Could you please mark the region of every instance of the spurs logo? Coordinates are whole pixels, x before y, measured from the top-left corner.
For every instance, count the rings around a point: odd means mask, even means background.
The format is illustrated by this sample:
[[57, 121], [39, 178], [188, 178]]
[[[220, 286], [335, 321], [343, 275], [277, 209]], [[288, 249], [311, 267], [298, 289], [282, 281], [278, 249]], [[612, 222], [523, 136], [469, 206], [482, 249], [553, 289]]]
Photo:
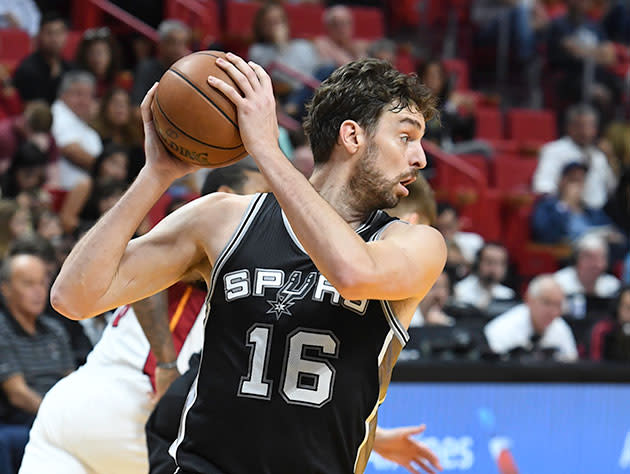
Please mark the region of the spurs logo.
[[271, 307], [266, 314], [274, 313], [278, 320], [282, 314], [292, 316], [289, 309], [296, 301], [304, 298], [314, 285], [317, 277], [317, 272], [310, 272], [302, 283], [302, 272], [298, 271], [293, 271], [285, 284], [277, 292], [275, 300], [267, 300]]

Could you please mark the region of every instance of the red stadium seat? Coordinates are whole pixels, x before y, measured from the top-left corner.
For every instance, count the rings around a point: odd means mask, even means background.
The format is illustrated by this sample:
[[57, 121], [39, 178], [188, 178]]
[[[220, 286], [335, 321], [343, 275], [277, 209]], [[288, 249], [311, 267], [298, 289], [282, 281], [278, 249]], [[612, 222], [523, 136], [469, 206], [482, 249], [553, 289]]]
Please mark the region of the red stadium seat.
[[589, 355], [591, 360], [599, 361], [603, 359], [604, 341], [607, 335], [614, 329], [615, 321], [611, 319], [605, 319], [598, 322], [592, 327], [591, 332], [589, 348]]
[[62, 53], [65, 60], [70, 61], [74, 61], [79, 44], [82, 38], [83, 32], [81, 31], [72, 30], [68, 32], [68, 33], [65, 45]]
[[531, 188], [531, 181], [538, 163], [536, 159], [523, 159], [517, 156], [509, 155], [500, 155], [495, 157], [494, 164], [494, 175], [496, 188], [500, 191], [511, 194], [518, 193], [529, 193]]
[[532, 142], [545, 143], [557, 139], [556, 121], [554, 113], [548, 110], [511, 109], [507, 112], [506, 119], [506, 138], [517, 140], [523, 142]]
[[382, 38], [385, 36], [384, 18], [382, 10], [378, 8], [362, 7], [352, 7], [352, 11], [354, 19], [355, 37], [368, 40], [374, 40]]
[[442, 61], [444, 67], [448, 74], [455, 77], [455, 85], [454, 89], [460, 91], [464, 91], [469, 89], [469, 73], [468, 66], [467, 62], [461, 59], [449, 59]]
[[204, 47], [207, 45], [220, 38], [221, 34], [219, 12], [216, 1], [210, 0], [198, 1], [200, 0], [167, 0], [165, 11], [166, 17], [180, 20], [190, 26], [196, 37]]
[[253, 32], [253, 21], [257, 11], [261, 6], [261, 4], [251, 2], [227, 1], [225, 7], [225, 33], [228, 37], [237, 38], [245, 38], [251, 40]]
[[314, 4], [286, 4], [284, 7], [289, 21], [291, 36], [295, 38], [304, 38], [311, 39], [325, 34], [322, 18], [324, 10], [322, 6]]
[[13, 29], [0, 29], [0, 62], [5, 64], [12, 71], [31, 51], [31, 38], [25, 30], [11, 28]]
[[477, 107], [475, 111], [476, 123], [476, 137], [483, 139], [503, 139], [503, 121], [501, 111], [498, 107]]

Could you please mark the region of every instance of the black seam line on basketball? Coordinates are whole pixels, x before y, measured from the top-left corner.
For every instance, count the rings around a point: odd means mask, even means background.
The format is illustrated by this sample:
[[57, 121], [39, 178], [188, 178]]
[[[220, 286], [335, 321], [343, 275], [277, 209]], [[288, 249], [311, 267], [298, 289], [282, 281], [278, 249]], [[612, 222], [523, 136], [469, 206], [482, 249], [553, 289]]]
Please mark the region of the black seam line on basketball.
[[177, 75], [183, 79], [201, 95], [207, 100], [235, 127], [238, 132], [239, 128], [237, 124], [208, 96], [196, 85], [188, 78], [182, 73], [176, 70], [177, 69], [170, 68], [169, 71]]
[[206, 143], [190, 135], [186, 132], [173, 123], [163, 110], [160, 104], [157, 96], [156, 95], [155, 100], [159, 110], [169, 123], [169, 124], [175, 128], [180, 132], [192, 140], [198, 143], [211, 148], [222, 150], [235, 150], [242, 147], [241, 145], [234, 147], [222, 147]]

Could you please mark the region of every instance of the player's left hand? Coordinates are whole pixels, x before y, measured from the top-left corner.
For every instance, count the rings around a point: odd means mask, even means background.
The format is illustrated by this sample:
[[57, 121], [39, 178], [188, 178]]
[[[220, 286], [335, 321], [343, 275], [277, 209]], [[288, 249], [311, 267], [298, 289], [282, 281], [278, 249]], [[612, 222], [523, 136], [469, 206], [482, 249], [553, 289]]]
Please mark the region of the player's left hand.
[[414, 474], [419, 474], [422, 472], [415, 466], [418, 466], [426, 472], [431, 474], [435, 474], [436, 470], [442, 471], [442, 467], [436, 455], [424, 444], [411, 437], [425, 431], [426, 427], [424, 424], [420, 426], [395, 428], [391, 429], [378, 428], [377, 435], [375, 439], [373, 450], [383, 457], [398, 464]]
[[213, 76], [208, 76], [208, 83], [219, 90], [233, 102], [237, 109], [240, 135], [246, 149], [255, 158], [275, 147], [279, 148], [278, 142], [279, 132], [276, 113], [276, 105], [271, 78], [261, 66], [251, 61], [247, 62], [233, 53], [227, 53], [226, 59], [219, 58], [216, 62], [230, 77], [236, 84], [240, 90]]
[[152, 393], [150, 398], [151, 402], [154, 406], [158, 403], [160, 399], [168, 389], [173, 382], [180, 376], [180, 374], [177, 368], [171, 369], [167, 369], [156, 367], [155, 370], [155, 392]]

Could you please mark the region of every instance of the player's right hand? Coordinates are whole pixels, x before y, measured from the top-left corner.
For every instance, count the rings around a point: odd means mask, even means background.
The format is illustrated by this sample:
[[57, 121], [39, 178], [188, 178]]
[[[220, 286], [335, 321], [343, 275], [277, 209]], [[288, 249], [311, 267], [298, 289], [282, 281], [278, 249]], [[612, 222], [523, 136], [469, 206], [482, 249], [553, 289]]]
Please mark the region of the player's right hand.
[[148, 91], [141, 104], [141, 110], [145, 139], [145, 147], [146, 162], [145, 167], [155, 173], [161, 179], [172, 181], [198, 169], [198, 167], [177, 158], [167, 151], [160, 139], [156, 131], [151, 110], [151, 106], [158, 83], [155, 83], [152, 88]]

